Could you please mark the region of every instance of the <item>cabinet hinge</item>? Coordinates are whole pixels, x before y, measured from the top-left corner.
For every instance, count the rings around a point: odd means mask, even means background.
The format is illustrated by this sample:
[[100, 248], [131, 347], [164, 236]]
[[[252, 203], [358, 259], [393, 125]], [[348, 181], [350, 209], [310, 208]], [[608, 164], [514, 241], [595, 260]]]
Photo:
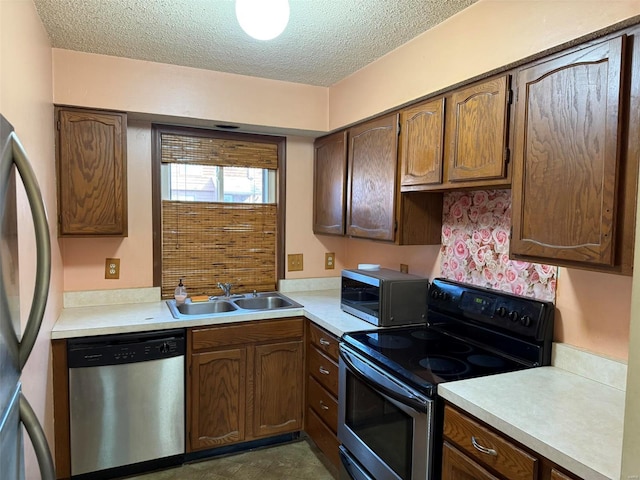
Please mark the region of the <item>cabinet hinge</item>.
[[398, 228], [398, 223], [397, 219], [394, 223], [394, 232], [397, 232]]
[[509, 163], [510, 161], [510, 150], [507, 146], [507, 148], [505, 148], [503, 156], [503, 161], [505, 165]]
[[61, 127], [61, 123], [59, 119], [56, 123], [56, 127], [58, 131], [59, 131]]

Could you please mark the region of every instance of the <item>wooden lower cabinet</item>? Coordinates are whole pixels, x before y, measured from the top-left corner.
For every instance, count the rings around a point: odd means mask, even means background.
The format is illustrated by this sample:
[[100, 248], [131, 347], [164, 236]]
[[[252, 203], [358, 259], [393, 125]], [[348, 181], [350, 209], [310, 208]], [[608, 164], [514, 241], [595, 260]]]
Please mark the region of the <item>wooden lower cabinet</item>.
[[476, 462], [472, 460], [457, 449], [445, 441], [443, 447], [442, 480], [498, 480], [498, 478], [490, 473]]
[[561, 471], [559, 467], [549, 460], [519, 444], [493, 428], [483, 424], [465, 413], [446, 405], [444, 417], [442, 459], [442, 480], [578, 480], [578, 478]]
[[307, 322], [307, 348], [306, 363], [307, 367], [306, 390], [305, 429], [307, 434], [335, 467], [339, 467], [340, 460], [338, 450], [339, 443], [337, 438], [338, 418], [338, 339], [333, 335], [310, 322]]
[[302, 318], [276, 320], [264, 320], [204, 328], [193, 328], [188, 330], [187, 357], [188, 368], [187, 379], [187, 451], [191, 452], [298, 431], [302, 429], [304, 346], [304, 322]]
[[190, 442], [192, 450], [217, 447], [245, 440], [246, 400], [246, 380], [247, 362], [246, 347], [193, 354], [191, 360], [189, 384], [191, 396], [191, 415]]

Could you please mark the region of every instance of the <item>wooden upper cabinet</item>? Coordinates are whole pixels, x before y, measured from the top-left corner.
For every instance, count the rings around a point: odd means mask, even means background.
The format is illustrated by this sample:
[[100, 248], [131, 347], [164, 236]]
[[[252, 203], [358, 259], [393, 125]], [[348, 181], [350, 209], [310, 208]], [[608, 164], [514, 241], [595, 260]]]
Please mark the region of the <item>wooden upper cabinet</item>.
[[345, 231], [345, 208], [347, 165], [347, 131], [329, 135], [316, 140], [314, 146], [314, 198], [313, 233], [344, 235]]
[[615, 226], [622, 126], [620, 101], [622, 90], [625, 36], [616, 38], [580, 49], [518, 71], [517, 83], [513, 199], [511, 254], [545, 259], [560, 264], [564, 262], [578, 262], [591, 265], [612, 266], [615, 259]]
[[401, 182], [402, 186], [413, 185], [437, 185], [442, 183], [443, 167], [443, 154], [445, 102], [443, 97], [403, 110], [400, 114], [401, 135], [400, 146]]
[[446, 130], [447, 140], [445, 152], [446, 176], [448, 181], [457, 182], [481, 180], [504, 179], [507, 175], [507, 159], [509, 95], [509, 77], [505, 75], [494, 79], [487, 80], [453, 92], [448, 106]]
[[127, 236], [126, 136], [127, 118], [124, 113], [58, 107], [56, 111], [57, 115], [57, 150], [59, 229], [59, 236]]
[[398, 115], [393, 114], [353, 127], [349, 132], [348, 164], [349, 172], [346, 233], [351, 236], [363, 238], [393, 241], [395, 237], [396, 183], [397, 161]]

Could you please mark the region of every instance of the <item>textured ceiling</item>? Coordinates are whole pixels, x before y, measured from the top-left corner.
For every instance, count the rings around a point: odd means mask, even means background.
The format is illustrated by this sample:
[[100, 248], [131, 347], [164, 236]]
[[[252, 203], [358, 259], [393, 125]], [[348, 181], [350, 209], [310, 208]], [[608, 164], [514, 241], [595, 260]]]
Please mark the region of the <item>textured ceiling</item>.
[[475, 2], [474, 0], [290, 0], [290, 21], [285, 31], [279, 38], [266, 42], [254, 41], [242, 31], [235, 18], [235, 2], [231, 0], [33, 0], [54, 47], [206, 69], [328, 87]]

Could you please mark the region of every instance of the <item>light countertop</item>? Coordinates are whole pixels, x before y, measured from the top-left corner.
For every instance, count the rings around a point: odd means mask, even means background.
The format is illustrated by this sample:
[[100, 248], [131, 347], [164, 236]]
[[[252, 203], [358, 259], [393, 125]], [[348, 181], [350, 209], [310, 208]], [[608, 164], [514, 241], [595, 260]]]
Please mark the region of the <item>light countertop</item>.
[[438, 385], [439, 395], [479, 419], [552, 461], [584, 479], [619, 479], [620, 475], [623, 431], [625, 392], [556, 367], [542, 367], [508, 373], [446, 383]]
[[277, 310], [254, 312], [230, 312], [216, 315], [209, 318], [187, 319], [174, 319], [164, 301], [76, 307], [64, 309], [52, 330], [51, 339], [58, 339], [122, 333], [139, 332], [175, 328], [182, 328], [214, 325], [264, 319], [283, 318], [303, 315], [340, 338], [344, 332], [371, 329], [376, 328], [371, 324], [342, 311], [339, 304], [339, 291], [334, 289], [318, 291], [286, 292], [286, 296], [301, 304], [303, 308]]

